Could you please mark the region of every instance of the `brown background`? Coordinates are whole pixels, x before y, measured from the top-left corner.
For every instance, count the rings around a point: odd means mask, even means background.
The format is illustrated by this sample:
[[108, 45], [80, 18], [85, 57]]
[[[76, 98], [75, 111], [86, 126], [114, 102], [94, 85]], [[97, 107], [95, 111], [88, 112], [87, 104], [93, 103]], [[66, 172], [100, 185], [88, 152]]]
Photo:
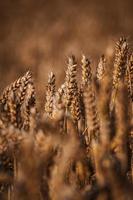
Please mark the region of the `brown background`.
[[112, 49], [116, 40], [122, 35], [126, 35], [131, 43], [133, 40], [132, 36], [133, 34], [133, 28], [132, 24], [133, 20], [133, 0], [114, 0], [110, 1], [106, 0], [89, 1], [85, 0], [80, 1], [76, 0], [55, 0], [51, 1], [47, 0], [1, 0], [0, 3], [0, 83], [2, 88], [18, 77], [22, 75], [29, 69], [32, 71], [37, 84], [37, 88], [41, 91], [41, 88], [45, 88], [47, 74], [52, 70], [56, 75], [58, 80], [57, 83], [61, 83], [61, 77], [64, 77], [65, 65], [66, 57], [71, 53], [75, 54], [78, 60], [84, 52], [91, 60], [93, 65], [97, 64], [100, 55], [104, 53], [108, 56], [112, 56]]

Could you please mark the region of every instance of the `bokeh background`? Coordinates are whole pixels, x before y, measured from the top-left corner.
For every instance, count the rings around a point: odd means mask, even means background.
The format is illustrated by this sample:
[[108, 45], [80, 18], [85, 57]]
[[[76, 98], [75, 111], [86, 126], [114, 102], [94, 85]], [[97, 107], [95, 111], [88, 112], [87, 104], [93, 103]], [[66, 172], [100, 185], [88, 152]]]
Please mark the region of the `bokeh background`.
[[79, 61], [83, 53], [89, 57], [94, 67], [97, 64], [99, 57], [103, 53], [109, 57], [113, 55], [113, 49], [115, 41], [122, 35], [127, 36], [132, 45], [133, 27], [132, 25], [133, 21], [133, 0], [87, 0], [19, 0], [4, 0], [0, 2], [0, 78], [1, 90], [7, 85], [14, 80], [25, 73], [29, 68], [32, 72], [36, 83], [37, 91], [42, 92], [45, 87], [47, 75], [51, 70], [57, 75], [57, 84], [60, 84], [65, 73], [67, 56], [72, 53], [77, 57]]

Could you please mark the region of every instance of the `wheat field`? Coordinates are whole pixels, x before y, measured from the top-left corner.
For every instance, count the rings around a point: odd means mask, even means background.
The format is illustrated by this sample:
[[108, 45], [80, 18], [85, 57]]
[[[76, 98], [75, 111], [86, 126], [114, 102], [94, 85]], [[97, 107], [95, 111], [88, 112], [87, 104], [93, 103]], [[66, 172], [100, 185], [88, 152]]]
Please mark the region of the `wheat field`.
[[[116, 42], [114, 49], [114, 59], [110, 65], [108, 59], [103, 55], [100, 57], [98, 66], [93, 70], [90, 60], [83, 54], [79, 64], [74, 55], [68, 57], [65, 80], [58, 89], [56, 85], [56, 78], [53, 72], [49, 73], [46, 89], [45, 100], [42, 97], [43, 107], [39, 109], [36, 102], [37, 96], [34, 84], [34, 80], [31, 72], [29, 71], [5, 88], [0, 97], [0, 200], [82, 200], [128, 200], [133, 199], [133, 110], [132, 102], [133, 100], [133, 52], [126, 38], [122, 37]], [[80, 69], [80, 78], [77, 78], [77, 69]]]

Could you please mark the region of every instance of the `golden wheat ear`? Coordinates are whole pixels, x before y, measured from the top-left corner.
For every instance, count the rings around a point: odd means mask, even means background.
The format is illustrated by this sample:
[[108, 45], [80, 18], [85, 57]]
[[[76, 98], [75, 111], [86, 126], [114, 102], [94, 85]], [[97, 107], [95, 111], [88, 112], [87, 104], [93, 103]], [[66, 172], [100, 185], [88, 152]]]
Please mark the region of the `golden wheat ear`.
[[72, 118], [73, 119], [75, 123], [79, 121], [80, 119], [81, 110], [80, 109], [80, 102], [79, 93], [78, 89], [77, 82], [75, 82], [75, 86], [73, 90], [73, 97], [72, 98], [70, 107], [70, 111]]
[[52, 72], [49, 74], [47, 88], [46, 93], [46, 97], [45, 110], [46, 114], [51, 118], [53, 118], [54, 101], [55, 95], [55, 76]]
[[3, 118], [4, 122], [8, 122], [7, 121], [15, 126], [17, 126], [17, 111], [18, 103], [20, 107], [21, 106], [24, 100], [25, 94], [26, 89], [29, 82], [31, 78], [31, 74], [29, 71], [22, 77], [21, 77], [11, 84], [4, 90], [2, 95], [1, 98], [1, 106], [3, 109], [2, 114], [2, 120]]
[[77, 68], [77, 64], [74, 56], [72, 54], [72, 56], [68, 58], [68, 64], [66, 73], [65, 82], [65, 101], [66, 107], [69, 107], [71, 105], [71, 101], [73, 96], [73, 91], [75, 87], [76, 78]]
[[111, 110], [113, 110], [115, 104], [115, 100], [117, 93], [117, 92], [119, 85], [120, 80], [125, 79], [125, 75], [127, 67], [127, 63], [129, 48], [127, 41], [127, 39], [123, 37], [122, 36], [116, 44], [115, 51], [114, 71], [113, 72], [113, 86], [112, 95]]
[[105, 74], [106, 66], [106, 59], [104, 55], [103, 54], [100, 58], [96, 71], [96, 76], [99, 81], [102, 80]]
[[82, 64], [81, 68], [82, 66], [82, 85], [84, 86], [88, 84], [92, 81], [92, 74], [91, 67], [91, 63], [88, 58], [84, 57], [86, 56], [84, 55], [83, 54], [81, 62]]
[[21, 126], [25, 129], [23, 130], [29, 130], [30, 126], [31, 117], [32, 113], [31, 115], [31, 109], [34, 108], [36, 112], [35, 101], [35, 90], [33, 80], [31, 80], [28, 84], [27, 86], [25, 98], [22, 106], [21, 107], [21, 116], [23, 125]]
[[32, 75], [30, 71], [29, 71], [22, 77], [21, 82], [21, 84], [19, 88], [18, 89], [18, 101], [20, 105], [20, 107], [23, 103], [25, 98], [27, 87], [32, 78]]
[[64, 99], [65, 107], [64, 125], [64, 132], [67, 132], [67, 118], [71, 108], [70, 108], [72, 101], [72, 100], [74, 96], [75, 87], [77, 83], [76, 79], [77, 71], [77, 63], [74, 55], [73, 55], [69, 57], [68, 58], [67, 67], [65, 81]]
[[114, 71], [113, 74], [113, 84], [114, 88], [117, 88], [119, 83], [120, 79], [124, 78], [126, 70], [126, 67], [128, 55], [129, 48], [128, 43], [126, 38], [123, 37], [122, 36], [116, 44], [115, 51]]
[[17, 105], [16, 96], [14, 92], [12, 91], [10, 91], [8, 98], [7, 104], [9, 111], [8, 110], [9, 114], [9, 118], [11, 119], [9, 119], [12, 125], [13, 124], [16, 128], [17, 126]]
[[8, 98], [8, 96], [10, 92], [11, 91], [15, 92], [20, 86], [21, 85], [22, 77], [21, 77], [14, 82], [5, 88], [2, 95], [0, 99], [0, 102], [4, 104], [7, 100]]

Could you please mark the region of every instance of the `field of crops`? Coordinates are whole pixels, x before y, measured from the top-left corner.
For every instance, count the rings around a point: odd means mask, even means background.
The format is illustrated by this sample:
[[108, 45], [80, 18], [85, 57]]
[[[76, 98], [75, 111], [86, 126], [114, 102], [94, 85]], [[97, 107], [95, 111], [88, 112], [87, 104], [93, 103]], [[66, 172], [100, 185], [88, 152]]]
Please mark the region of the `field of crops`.
[[[99, 60], [99, 64], [94, 71], [90, 61], [84, 54], [79, 63], [74, 55], [69, 56], [67, 62], [65, 79], [61, 86], [57, 89], [56, 82], [56, 78], [54, 72], [49, 73], [46, 89], [46, 95], [42, 94], [42, 103], [43, 107], [39, 109], [36, 102], [38, 98], [34, 84], [34, 78], [31, 72], [29, 71], [5, 88], [0, 97], [0, 199], [3, 200], [95, 200], [133, 200], [133, 108], [132, 104], [133, 98], [133, 52], [126, 38], [122, 37], [116, 42], [114, 49], [114, 59], [111, 64], [103, 54]], [[80, 75], [77, 79], [77, 71], [80, 71]]]

